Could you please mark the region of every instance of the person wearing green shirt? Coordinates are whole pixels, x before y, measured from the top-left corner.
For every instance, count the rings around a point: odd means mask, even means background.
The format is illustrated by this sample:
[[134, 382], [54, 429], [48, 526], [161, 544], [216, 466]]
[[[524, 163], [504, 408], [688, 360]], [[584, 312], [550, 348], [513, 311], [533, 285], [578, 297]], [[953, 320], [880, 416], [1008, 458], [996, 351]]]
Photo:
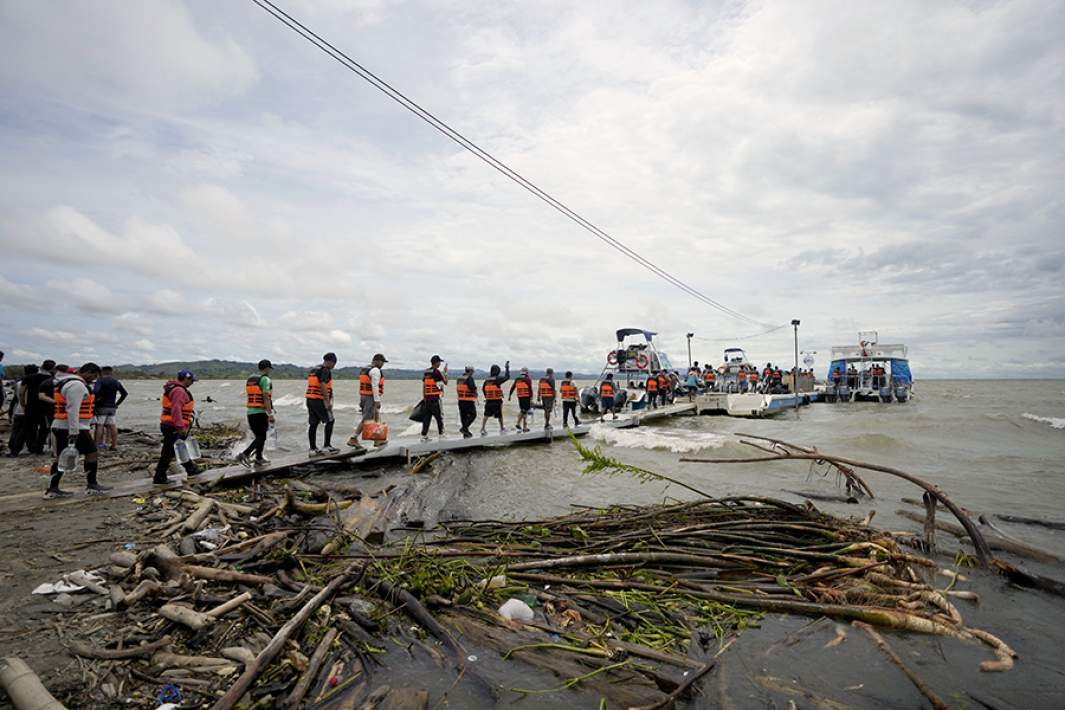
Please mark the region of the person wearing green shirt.
[[[246, 380], [246, 411], [248, 424], [254, 438], [247, 448], [237, 456], [237, 461], [244, 466], [261, 466], [269, 463], [268, 459], [264, 457], [263, 453], [270, 424], [275, 420], [272, 399], [272, 383], [269, 375], [272, 370], [272, 363], [264, 358], [258, 364], [259, 374], [251, 376]], [[254, 453], [254, 462], [249, 456]]]

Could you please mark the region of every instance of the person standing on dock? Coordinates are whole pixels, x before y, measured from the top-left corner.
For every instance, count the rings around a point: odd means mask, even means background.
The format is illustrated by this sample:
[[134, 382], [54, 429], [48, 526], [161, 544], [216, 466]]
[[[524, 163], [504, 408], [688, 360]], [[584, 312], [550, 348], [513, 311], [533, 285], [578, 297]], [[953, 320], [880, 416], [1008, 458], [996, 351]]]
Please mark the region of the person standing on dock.
[[759, 380], [760, 376], [756, 367], [752, 366], [751, 371], [748, 377], [749, 387], [751, 392], [759, 392]]
[[[600, 422], [604, 421], [606, 412], [610, 411], [613, 419], [617, 419], [617, 415], [614, 410], [615, 396], [615, 383], [613, 379], [613, 373], [607, 373], [606, 378], [599, 386], [600, 406]], [[649, 378], [648, 384], [652, 381]]]
[[120, 381], [113, 377], [113, 367], [106, 366], [101, 369], [101, 376], [93, 385], [95, 404], [95, 441], [98, 448], [105, 448], [109, 447], [112, 451], [117, 450], [118, 444], [117, 410], [127, 397], [128, 393]]
[[494, 363], [490, 369], [490, 376], [484, 381], [482, 388], [484, 395], [485, 403], [480, 434], [484, 437], [487, 433], [486, 426], [488, 418], [494, 418], [498, 420], [501, 434], [506, 432], [502, 411], [503, 394], [502, 385], [510, 378], [509, 359], [505, 364], [505, 372], [501, 374], [499, 366]]
[[712, 367], [708, 367], [703, 374], [703, 380], [706, 392], [714, 391], [716, 380], [716, 372]]
[[423, 399], [425, 406], [425, 418], [422, 423], [421, 437], [424, 442], [429, 440], [428, 433], [431, 420], [435, 419], [437, 423], [438, 433], [442, 438], [444, 431], [444, 427], [441, 406], [442, 386], [447, 384], [448, 380], [446, 363], [441, 367], [442, 360], [439, 355], [433, 355], [430, 362], [431, 366], [422, 373], [423, 388]]
[[[193, 373], [186, 369], [178, 372], [176, 378], [167, 382], [163, 389], [160, 428], [163, 438], [161, 453], [152, 482], [160, 485], [172, 482], [167, 476], [170, 464], [175, 458], [174, 446], [177, 440], [188, 438], [195, 414], [195, 401], [189, 389], [196, 379]], [[194, 476], [201, 472], [196, 463], [190, 460], [182, 465], [188, 476]]]
[[[312, 456], [339, 452], [330, 444], [335, 421], [333, 410], [334, 397], [332, 370], [336, 367], [337, 357], [334, 352], [324, 354], [322, 364], [310, 372], [307, 379], [307, 387], [305, 397], [309, 418], [308, 436], [309, 452]], [[319, 424], [324, 424], [324, 440], [322, 449], [317, 449], [316, 436]]]
[[475, 369], [473, 365], [466, 365], [463, 376], [456, 381], [456, 395], [458, 403], [460, 422], [460, 428], [463, 438], [471, 438], [473, 434], [468, 427], [476, 421], [477, 415], [477, 387], [474, 377]]
[[57, 376], [53, 391], [54, 403], [54, 414], [51, 433], [55, 436], [55, 454], [48, 487], [44, 495], [46, 499], [70, 496], [70, 493], [60, 490], [59, 484], [64, 472], [59, 467], [60, 455], [68, 446], [73, 446], [84, 457], [83, 462], [86, 479], [86, 492], [90, 495], [98, 495], [111, 490], [97, 483], [97, 450], [92, 433], [92, 421], [94, 414], [94, 397], [91, 386], [100, 374], [100, 367], [91, 361], [82, 365], [77, 374], [64, 373]]
[[531, 409], [533, 384], [527, 367], [522, 367], [519, 375], [515, 380], [510, 389], [508, 396], [509, 401], [517, 391], [519, 407], [519, 413], [516, 423], [516, 429], [522, 432], [529, 432], [527, 422]]
[[665, 369], [659, 372], [658, 379], [658, 392], [660, 404], [661, 406], [665, 406], [668, 402], [668, 398], [670, 393], [670, 376]]
[[554, 407], [556, 395], [556, 382], [553, 368], [547, 368], [545, 376], [540, 379], [538, 383], [538, 399], [543, 408], [545, 422], [544, 429], [548, 431], [552, 429], [550, 422]]
[[380, 421], [381, 400], [384, 389], [383, 365], [388, 361], [382, 353], [377, 353], [373, 357], [369, 366], [361, 369], [359, 377], [359, 390], [361, 418], [347, 444], [358, 452], [366, 450], [360, 442], [360, 437], [367, 421]]
[[699, 388], [699, 371], [697, 367], [693, 366], [689, 371], [687, 375], [685, 386], [689, 402], [693, 402]]
[[657, 408], [659, 383], [657, 370], [652, 370], [652, 371], [646, 382], [647, 402], [648, 406], [651, 410]]
[[562, 408], [564, 428], [568, 428], [568, 421], [571, 413], [574, 421], [574, 426], [580, 426], [580, 422], [578, 418], [577, 408], [579, 393], [576, 385], [572, 380], [574, 374], [570, 371], [566, 371], [565, 377], [560, 386], [560, 394], [562, 402]]
[[246, 381], [246, 415], [250, 431], [253, 435], [253, 440], [237, 457], [237, 462], [247, 467], [253, 465], [249, 455], [255, 453], [254, 466], [262, 466], [271, 462], [263, 454], [270, 425], [275, 420], [272, 399], [272, 382], [269, 376], [272, 371], [272, 363], [267, 359], [262, 359], [257, 366], [260, 374], [251, 376]]

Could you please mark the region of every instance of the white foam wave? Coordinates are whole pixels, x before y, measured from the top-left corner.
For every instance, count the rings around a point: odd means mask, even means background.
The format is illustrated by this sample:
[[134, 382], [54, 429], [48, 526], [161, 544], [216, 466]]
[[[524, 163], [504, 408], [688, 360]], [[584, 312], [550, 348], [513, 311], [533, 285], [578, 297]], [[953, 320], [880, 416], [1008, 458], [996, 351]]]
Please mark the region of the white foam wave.
[[233, 384], [229, 382], [225, 382], [219, 385], [220, 388], [226, 388], [231, 386]]
[[1025, 418], [1035, 421], [1045, 423], [1055, 429], [1065, 429], [1065, 418], [1060, 418], [1044, 417], [1025, 412], [1021, 415]]
[[622, 448], [636, 448], [652, 450], [666, 450], [676, 453], [690, 453], [709, 448], [721, 448], [731, 439], [722, 435], [711, 433], [703, 433], [647, 427], [641, 427], [630, 429], [619, 429], [597, 424], [590, 429], [591, 437], [606, 444]]
[[407, 406], [393, 405], [382, 405], [380, 410], [382, 414], [402, 414], [406, 412], [411, 408]]
[[279, 398], [274, 399], [273, 403], [275, 407], [302, 406], [304, 403], [304, 397], [289, 394], [285, 394]]

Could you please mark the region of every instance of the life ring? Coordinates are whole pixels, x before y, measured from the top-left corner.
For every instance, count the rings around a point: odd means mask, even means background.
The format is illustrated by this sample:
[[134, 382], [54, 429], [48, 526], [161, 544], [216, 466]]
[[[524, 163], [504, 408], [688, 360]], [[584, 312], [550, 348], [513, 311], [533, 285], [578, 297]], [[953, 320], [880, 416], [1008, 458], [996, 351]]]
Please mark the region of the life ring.
[[616, 351], [611, 350], [608, 354], [607, 359], [608, 364], [612, 365], [616, 365], [617, 363]]
[[636, 364], [637, 368], [642, 369], [647, 369], [650, 363], [649, 359], [646, 354], [640, 353], [636, 359]]

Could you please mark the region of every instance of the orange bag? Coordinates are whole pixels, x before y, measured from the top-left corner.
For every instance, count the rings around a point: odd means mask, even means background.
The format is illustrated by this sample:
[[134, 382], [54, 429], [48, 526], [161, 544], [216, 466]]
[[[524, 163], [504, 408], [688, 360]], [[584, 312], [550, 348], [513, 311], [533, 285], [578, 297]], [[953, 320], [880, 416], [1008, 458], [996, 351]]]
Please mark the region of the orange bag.
[[362, 434], [362, 439], [370, 441], [383, 442], [388, 440], [388, 426], [385, 422], [368, 421], [364, 423]]

